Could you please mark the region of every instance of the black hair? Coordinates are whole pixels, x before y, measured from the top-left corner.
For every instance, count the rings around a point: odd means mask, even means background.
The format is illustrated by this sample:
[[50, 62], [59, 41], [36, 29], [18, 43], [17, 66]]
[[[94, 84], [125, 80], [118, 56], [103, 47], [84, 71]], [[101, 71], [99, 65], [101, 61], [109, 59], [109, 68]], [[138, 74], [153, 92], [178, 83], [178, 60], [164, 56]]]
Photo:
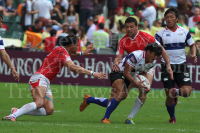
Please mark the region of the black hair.
[[128, 17], [125, 22], [125, 24], [128, 23], [134, 22], [137, 27], [138, 24], [136, 19], [132, 17]]
[[3, 21], [3, 17], [1, 13], [0, 14], [0, 19], [1, 17]]
[[99, 29], [104, 29], [104, 23], [101, 23], [98, 25]]
[[35, 22], [35, 24], [39, 24], [37, 23], [42, 22], [42, 20], [38, 19], [36, 19]]
[[194, 43], [200, 42], [200, 40], [196, 40], [196, 42]]
[[126, 26], [121, 22], [123, 21], [119, 20], [120, 30], [121, 30]]
[[149, 44], [145, 47], [145, 51], [150, 50], [148, 51], [153, 52], [156, 54], [154, 55], [160, 56], [162, 53], [162, 47], [160, 46], [155, 42], [154, 42], [150, 44]]
[[179, 19], [179, 13], [177, 9], [173, 7], [170, 8], [165, 12], [164, 17], [169, 13], [174, 13], [177, 19], [178, 17]]
[[76, 35], [77, 34], [77, 30], [75, 29], [71, 29], [70, 31], [70, 35]]
[[71, 45], [72, 43], [72, 45], [76, 45], [78, 42], [78, 37], [77, 37], [73, 35], [69, 35], [67, 36], [60, 36], [57, 38], [56, 45], [58, 46], [62, 46], [67, 47]]
[[50, 34], [51, 36], [55, 36], [57, 32], [55, 29], [51, 29], [53, 30], [50, 30]]

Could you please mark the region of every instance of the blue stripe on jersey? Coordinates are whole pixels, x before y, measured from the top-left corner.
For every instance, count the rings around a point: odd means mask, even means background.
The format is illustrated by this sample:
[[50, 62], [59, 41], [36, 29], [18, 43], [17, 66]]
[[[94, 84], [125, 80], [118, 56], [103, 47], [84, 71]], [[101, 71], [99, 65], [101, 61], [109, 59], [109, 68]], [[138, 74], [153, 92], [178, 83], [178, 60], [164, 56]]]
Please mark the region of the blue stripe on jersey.
[[0, 45], [4, 45], [3, 42], [3, 40], [0, 40]]
[[171, 50], [184, 49], [185, 47], [185, 43], [172, 43], [168, 44], [164, 44], [163, 46], [165, 50]]
[[[132, 53], [130, 54], [125, 57], [125, 62], [124, 60], [123, 65], [124, 67], [128, 59], [130, 59], [133, 57], [135, 61], [135, 62], [132, 63], [137, 63], [137, 61], [135, 55]], [[133, 60], [131, 60], [131, 61], [132, 61]]]
[[163, 44], [163, 42], [161, 37], [156, 33], [155, 38], [162, 46]]
[[186, 42], [190, 39], [191, 39], [191, 36], [189, 32], [188, 33], [186, 37], [185, 43], [189, 46], [190, 45]]

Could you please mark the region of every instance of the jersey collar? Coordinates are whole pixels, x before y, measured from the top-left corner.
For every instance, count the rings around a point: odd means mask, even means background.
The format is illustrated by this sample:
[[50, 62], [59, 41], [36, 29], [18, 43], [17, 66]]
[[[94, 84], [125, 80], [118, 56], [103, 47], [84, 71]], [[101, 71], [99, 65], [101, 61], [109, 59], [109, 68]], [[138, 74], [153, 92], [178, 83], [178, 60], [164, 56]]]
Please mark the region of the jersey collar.
[[176, 24], [176, 29], [175, 30], [170, 30], [169, 28], [168, 29], [166, 25], [165, 29], [167, 30], [169, 30], [173, 32], [174, 32], [179, 28], [181, 28], [177, 25]]

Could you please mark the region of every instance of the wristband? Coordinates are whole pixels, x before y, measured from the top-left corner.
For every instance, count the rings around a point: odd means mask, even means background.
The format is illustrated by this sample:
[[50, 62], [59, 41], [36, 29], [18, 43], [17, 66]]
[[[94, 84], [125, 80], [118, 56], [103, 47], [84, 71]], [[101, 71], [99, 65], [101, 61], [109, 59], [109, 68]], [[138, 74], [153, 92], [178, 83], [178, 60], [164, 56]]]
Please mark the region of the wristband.
[[93, 76], [94, 74], [94, 72], [92, 71], [90, 71], [90, 75]]

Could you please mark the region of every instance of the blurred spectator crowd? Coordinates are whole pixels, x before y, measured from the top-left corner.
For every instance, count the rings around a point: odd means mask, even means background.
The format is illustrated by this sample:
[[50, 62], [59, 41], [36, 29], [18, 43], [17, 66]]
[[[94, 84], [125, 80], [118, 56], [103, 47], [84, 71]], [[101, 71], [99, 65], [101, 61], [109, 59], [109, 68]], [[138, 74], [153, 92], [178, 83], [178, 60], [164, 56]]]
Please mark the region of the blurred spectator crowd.
[[[116, 52], [118, 43], [125, 34], [125, 26], [124, 24], [127, 17], [134, 17], [138, 22], [138, 26], [139, 30], [146, 32], [154, 36], [159, 30], [166, 26], [166, 23], [164, 19], [164, 12], [170, 7], [176, 7], [179, 11], [179, 20], [177, 24], [189, 30], [197, 46], [197, 54], [200, 55], [200, 0], [0, 0], [0, 11], [3, 16], [3, 24], [0, 30], [0, 36], [4, 39], [16, 39], [21, 41], [14, 41], [13, 45], [9, 46], [10, 48], [14, 48], [18, 47], [20, 49], [34, 51], [41, 51], [50, 52], [58, 43], [56, 45], [56, 40], [60, 37], [70, 35], [70, 34], [75, 35], [79, 38], [79, 51], [83, 50], [90, 44], [94, 44], [95, 49], [94, 53], [101, 54], [113, 54]], [[186, 53], [188, 50], [186, 47]]]

